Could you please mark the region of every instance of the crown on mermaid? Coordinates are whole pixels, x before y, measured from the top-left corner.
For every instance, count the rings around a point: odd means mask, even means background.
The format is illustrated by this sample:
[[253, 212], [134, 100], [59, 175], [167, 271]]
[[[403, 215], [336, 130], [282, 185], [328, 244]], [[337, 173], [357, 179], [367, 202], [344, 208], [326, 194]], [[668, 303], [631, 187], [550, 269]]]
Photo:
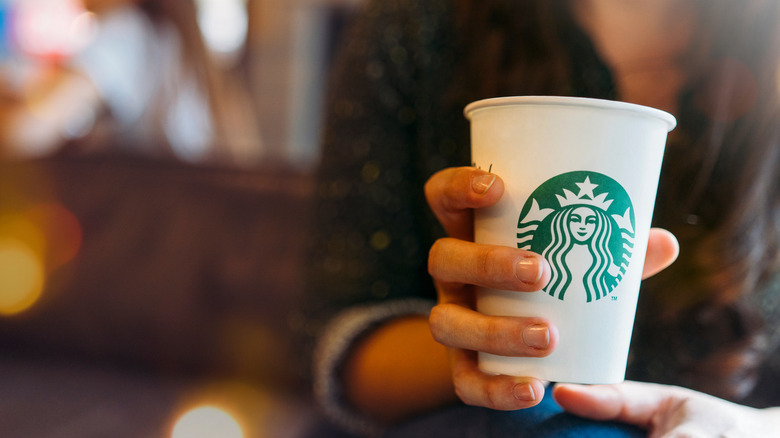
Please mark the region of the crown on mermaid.
[[564, 196], [556, 194], [556, 197], [561, 207], [566, 207], [572, 205], [586, 205], [599, 208], [604, 211], [607, 211], [613, 201], [612, 199], [606, 199], [608, 195], [606, 192], [595, 196], [592, 191], [599, 185], [590, 183], [589, 177], [586, 177], [584, 181], [580, 183], [575, 183], [580, 189], [578, 194], [576, 195], [571, 191], [567, 189], [563, 189]]

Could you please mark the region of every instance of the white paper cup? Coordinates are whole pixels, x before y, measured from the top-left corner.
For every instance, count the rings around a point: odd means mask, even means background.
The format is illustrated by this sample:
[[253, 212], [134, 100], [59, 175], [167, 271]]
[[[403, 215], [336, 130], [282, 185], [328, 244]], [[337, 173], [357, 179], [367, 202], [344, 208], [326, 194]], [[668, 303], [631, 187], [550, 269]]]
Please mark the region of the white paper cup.
[[528, 96], [489, 99], [472, 103], [464, 109], [471, 122], [473, 165], [499, 175], [505, 182], [505, 192], [498, 204], [475, 212], [475, 240], [479, 243], [516, 247], [542, 254], [552, 266], [552, 280], [543, 290], [529, 293], [479, 288], [476, 307], [483, 314], [548, 318], [559, 329], [559, 342], [553, 353], [543, 358], [513, 358], [480, 353], [479, 366], [484, 372], [520, 376], [530, 376], [554, 382], [599, 383], [617, 383], [624, 379], [627, 359], [648, 237], [667, 134], [676, 124], [674, 117], [662, 111], [628, 103], [581, 98]]

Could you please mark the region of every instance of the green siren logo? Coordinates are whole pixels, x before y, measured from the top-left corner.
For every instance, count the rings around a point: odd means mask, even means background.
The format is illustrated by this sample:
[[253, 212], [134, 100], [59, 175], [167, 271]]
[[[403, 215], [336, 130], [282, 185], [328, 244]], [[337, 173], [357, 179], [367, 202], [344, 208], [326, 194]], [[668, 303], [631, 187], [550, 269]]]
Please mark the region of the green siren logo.
[[545, 182], [532, 193], [521, 212], [518, 224], [518, 248], [539, 253], [549, 262], [552, 272], [551, 280], [544, 289], [552, 297], [590, 302], [601, 299], [613, 291], [624, 275], [631, 259], [635, 236], [635, 221], [633, 208], [630, 198], [621, 185], [607, 175], [586, 171], [577, 171], [558, 175]]

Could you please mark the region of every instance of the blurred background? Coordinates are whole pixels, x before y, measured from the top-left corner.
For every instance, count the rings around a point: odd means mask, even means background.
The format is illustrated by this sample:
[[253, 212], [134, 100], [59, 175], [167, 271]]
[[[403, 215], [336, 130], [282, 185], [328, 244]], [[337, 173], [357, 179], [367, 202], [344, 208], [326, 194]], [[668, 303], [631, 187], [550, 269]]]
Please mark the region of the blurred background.
[[[43, 93], [53, 70], [63, 67], [77, 70], [99, 83], [133, 79], [124, 71], [92, 72], [99, 69], [89, 62], [100, 49], [113, 52], [115, 57], [128, 59], [126, 66], [117, 61], [117, 68], [130, 66], [129, 60], [137, 61], [134, 66], [164, 76], [164, 63], [148, 50], [146, 56], [136, 55], [133, 38], [166, 46], [164, 27], [178, 28], [179, 45], [183, 45], [186, 53], [192, 25], [196, 26], [215, 71], [233, 85], [233, 94], [223, 93], [241, 101], [242, 117], [249, 117], [257, 129], [238, 141], [246, 143], [243, 161], [237, 160], [239, 165], [251, 165], [260, 162], [287, 162], [300, 166], [309, 166], [316, 162], [322, 96], [327, 66], [332, 56], [346, 18], [361, 0], [189, 0], [182, 2], [167, 0], [148, 1], [116, 0], [0, 0], [0, 75], [6, 104], [23, 94]], [[158, 29], [146, 29], [151, 35], [144, 39], [121, 29], [129, 20], [123, 9], [145, 9]], [[91, 123], [72, 123], [62, 135], [69, 140], [77, 140], [95, 126]], [[65, 109], [75, 106], [71, 100], [57, 103]], [[106, 85], [99, 90], [111, 95], [111, 85]], [[192, 156], [189, 161], [208, 161], [205, 157]], [[190, 20], [188, 6], [194, 4], [194, 17]], [[35, 155], [30, 145], [24, 154]], [[102, 63], [115, 61], [103, 55]], [[163, 54], [173, 59], [175, 50]], [[195, 58], [188, 67], [201, 61]], [[114, 96], [103, 96], [108, 101]]]
[[361, 0], [0, 0], [0, 437], [277, 437], [328, 436], [307, 398], [305, 379], [296, 363], [291, 333], [305, 324], [294, 310], [300, 296], [314, 172], [318, 160], [323, 98], [330, 63], [343, 39], [343, 31]]

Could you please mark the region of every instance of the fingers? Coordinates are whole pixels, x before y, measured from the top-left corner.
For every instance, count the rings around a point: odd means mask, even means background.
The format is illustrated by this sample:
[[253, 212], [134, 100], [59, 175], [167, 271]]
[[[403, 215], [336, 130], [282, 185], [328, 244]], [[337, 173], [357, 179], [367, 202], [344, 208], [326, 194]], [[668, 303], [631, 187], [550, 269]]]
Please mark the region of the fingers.
[[[549, 282], [550, 270], [548, 263], [537, 254], [508, 247], [481, 245], [445, 237], [434, 243], [429, 253], [429, 272], [437, 280], [447, 282], [457, 282], [505, 290], [532, 291], [540, 290]], [[651, 277], [672, 264], [679, 254], [679, 244], [674, 234], [662, 229], [654, 228], [650, 231], [643, 274], [643, 278]]]
[[521, 357], [543, 357], [553, 351], [558, 341], [558, 330], [544, 318], [493, 316], [484, 315], [456, 304], [439, 304], [432, 309], [429, 319], [431, 331], [436, 341], [450, 347], [483, 352], [504, 356]]
[[[464, 240], [473, 240], [473, 209], [493, 205], [500, 199], [504, 191], [503, 181], [495, 175], [472, 167], [447, 168], [433, 175], [425, 185], [425, 193], [429, 206], [448, 234], [452, 237]], [[645, 264], [642, 278], [647, 278], [660, 272], [676, 260], [679, 253], [679, 245], [674, 235], [665, 230], [655, 228], [650, 230]]]
[[476, 357], [476, 353], [451, 348], [451, 360], [455, 390], [459, 398], [466, 404], [476, 406], [482, 406], [497, 410], [515, 410], [531, 407], [539, 403], [543, 398], [545, 389], [543, 383], [537, 379], [499, 375], [488, 375], [478, 369]]
[[643, 278], [651, 277], [664, 269], [673, 263], [676, 259], [679, 253], [679, 244], [675, 236], [667, 230], [653, 228], [650, 231], [643, 274]]
[[617, 385], [596, 385], [590, 386], [566, 384], [558, 384], [554, 389], [553, 395], [562, 408], [576, 415], [597, 420], [613, 420], [645, 427], [649, 426], [655, 414], [675, 397], [675, 388], [670, 386], [633, 382], [624, 382]]
[[472, 209], [493, 205], [499, 200], [504, 190], [503, 181], [495, 175], [472, 167], [461, 167], [459, 168], [448, 168], [434, 174], [427, 182], [425, 186], [425, 193], [428, 203], [436, 217], [450, 236], [465, 240], [472, 240], [473, 234]]
[[434, 243], [429, 254], [429, 272], [433, 278], [442, 283], [468, 284], [504, 290], [524, 291], [528, 292], [541, 290], [550, 279], [550, 269], [548, 263], [538, 254], [513, 248], [500, 246], [482, 245], [451, 238], [443, 238]]

